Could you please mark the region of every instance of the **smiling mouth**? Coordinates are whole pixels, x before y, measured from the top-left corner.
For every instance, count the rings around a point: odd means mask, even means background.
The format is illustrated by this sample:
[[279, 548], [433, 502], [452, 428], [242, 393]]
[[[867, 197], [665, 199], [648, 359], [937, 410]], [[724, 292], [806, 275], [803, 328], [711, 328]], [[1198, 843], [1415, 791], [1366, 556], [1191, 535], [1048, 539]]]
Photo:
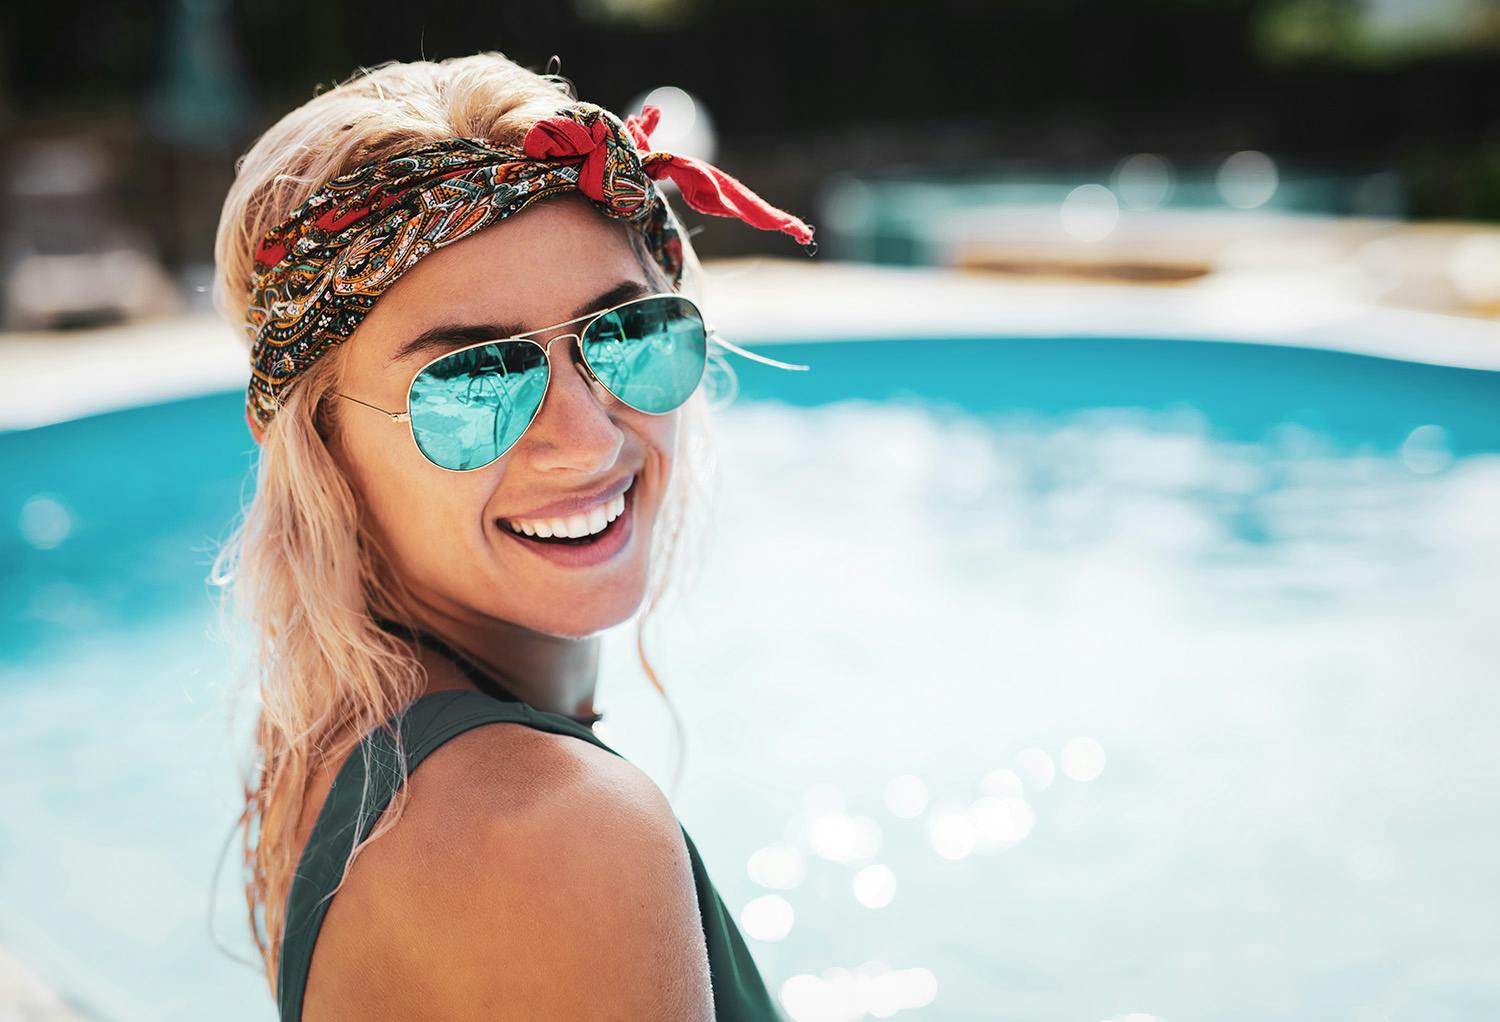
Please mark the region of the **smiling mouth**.
[[500, 525], [519, 540], [544, 545], [577, 546], [591, 546], [610, 536], [619, 529], [628, 509], [638, 477], [635, 477], [621, 495], [623, 499], [621, 510], [603, 528], [596, 532], [577, 537], [555, 536], [544, 537], [523, 532], [513, 527], [509, 520], [500, 519]]
[[619, 520], [618, 516], [599, 532], [579, 537], [543, 537], [521, 533], [512, 533], [519, 539], [542, 544], [557, 545], [586, 546], [594, 544], [604, 537], [617, 527]]

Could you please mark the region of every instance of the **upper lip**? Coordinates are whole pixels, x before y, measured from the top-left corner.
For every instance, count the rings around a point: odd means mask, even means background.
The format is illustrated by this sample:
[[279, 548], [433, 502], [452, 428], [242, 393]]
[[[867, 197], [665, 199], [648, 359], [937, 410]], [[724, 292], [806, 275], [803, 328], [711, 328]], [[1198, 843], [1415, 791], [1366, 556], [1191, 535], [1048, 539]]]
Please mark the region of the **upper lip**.
[[590, 495], [567, 498], [535, 508], [529, 511], [511, 516], [509, 520], [563, 518], [587, 511], [614, 498], [625, 491], [635, 479], [634, 473], [623, 476]]

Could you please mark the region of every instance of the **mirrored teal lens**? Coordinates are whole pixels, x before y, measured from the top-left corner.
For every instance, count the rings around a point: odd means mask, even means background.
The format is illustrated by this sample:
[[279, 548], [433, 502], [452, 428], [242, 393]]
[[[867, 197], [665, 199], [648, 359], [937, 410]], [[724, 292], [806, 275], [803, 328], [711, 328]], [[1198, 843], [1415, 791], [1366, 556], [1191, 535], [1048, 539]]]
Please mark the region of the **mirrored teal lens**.
[[460, 471], [484, 467], [504, 454], [523, 434], [541, 405], [548, 381], [548, 367], [545, 349], [530, 341], [506, 340], [463, 349], [432, 362], [414, 378], [408, 395], [411, 424], [416, 443], [425, 456], [443, 468]]
[[697, 388], [706, 367], [706, 329], [700, 313], [690, 300], [676, 296], [654, 296], [632, 302], [591, 322], [580, 341], [583, 357], [600, 382], [621, 401], [638, 410], [658, 415], [681, 406]]

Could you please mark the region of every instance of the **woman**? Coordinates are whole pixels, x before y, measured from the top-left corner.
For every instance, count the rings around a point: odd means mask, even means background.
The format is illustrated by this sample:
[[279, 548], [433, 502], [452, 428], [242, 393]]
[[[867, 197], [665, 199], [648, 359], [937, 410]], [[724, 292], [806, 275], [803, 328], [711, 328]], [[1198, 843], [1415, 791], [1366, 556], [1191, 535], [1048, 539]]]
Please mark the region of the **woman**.
[[566, 81], [487, 53], [435, 63], [388, 64], [357, 75], [281, 118], [241, 159], [218, 226], [215, 303], [249, 338], [252, 368], [245, 417], [261, 448], [255, 497], [215, 570], [257, 638], [261, 710], [243, 823], [250, 921], [283, 1019], [404, 1018], [777, 1019], [744, 941], [661, 790], [593, 733], [600, 632], [660, 600], [693, 478], [706, 422], [701, 375], [712, 343], [760, 359], [711, 335], [691, 298], [702, 270], [655, 182], [670, 176], [694, 208], [788, 233], [811, 248], [812, 229], [709, 164], [649, 149], [656, 108], [625, 120], [575, 97]]

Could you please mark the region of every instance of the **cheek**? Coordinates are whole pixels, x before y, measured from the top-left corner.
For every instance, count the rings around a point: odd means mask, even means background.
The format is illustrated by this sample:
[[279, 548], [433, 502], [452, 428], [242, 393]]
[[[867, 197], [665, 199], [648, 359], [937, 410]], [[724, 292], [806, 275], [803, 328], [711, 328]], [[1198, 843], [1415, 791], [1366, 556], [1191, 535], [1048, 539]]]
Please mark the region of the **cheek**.
[[673, 471], [680, 411], [675, 411], [664, 416], [653, 416], [638, 414], [631, 420], [630, 427], [638, 438], [644, 463], [655, 477], [654, 487], [657, 502], [664, 496]]
[[680, 409], [663, 416], [645, 416], [646, 422], [641, 424], [640, 431], [647, 444], [662, 457], [670, 460], [675, 450], [676, 439], [682, 413]]
[[344, 466], [362, 505], [375, 519], [385, 522], [390, 518], [388, 511], [397, 504], [396, 496], [413, 483], [421, 456], [413, 447], [409, 436], [394, 424], [378, 423], [362, 423], [351, 425], [346, 423], [338, 439], [339, 459]]
[[415, 447], [408, 433], [392, 428], [387, 435], [354, 429], [343, 439], [340, 461], [344, 463], [364, 519], [386, 539], [387, 545], [408, 570], [420, 575], [435, 546], [452, 551], [453, 545], [483, 540], [484, 511], [504, 469], [504, 461], [475, 472], [449, 473], [430, 464]]

